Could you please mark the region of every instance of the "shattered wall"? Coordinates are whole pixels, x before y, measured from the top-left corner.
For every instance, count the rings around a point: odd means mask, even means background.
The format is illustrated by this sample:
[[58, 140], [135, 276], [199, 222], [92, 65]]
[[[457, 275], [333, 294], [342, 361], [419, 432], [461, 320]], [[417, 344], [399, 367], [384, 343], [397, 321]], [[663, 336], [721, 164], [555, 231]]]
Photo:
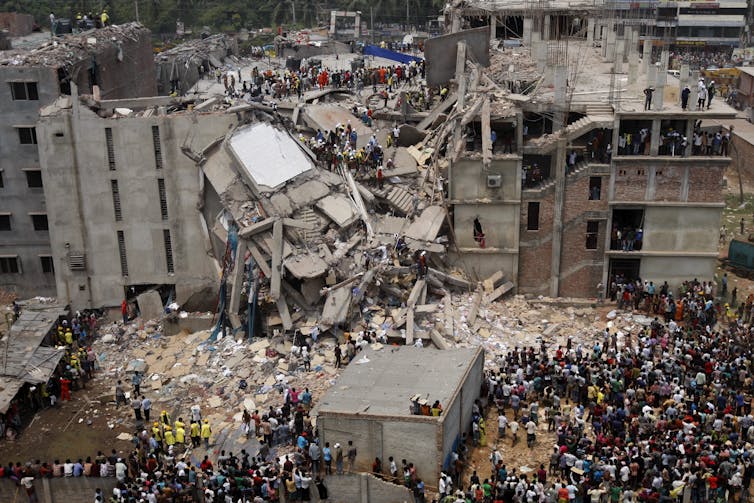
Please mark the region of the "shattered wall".
[[[235, 115], [207, 113], [194, 116], [181, 114], [151, 117], [102, 118], [82, 105], [79, 117], [69, 109], [62, 110], [51, 108], [44, 113], [39, 124], [40, 154], [47, 199], [57, 279], [58, 299], [69, 299], [74, 308], [119, 305], [125, 286], [143, 284], [180, 284], [177, 301], [181, 303], [195, 291], [216, 292], [217, 280], [216, 266], [205, 245], [207, 241], [199, 207], [202, 203], [200, 192], [202, 176], [198, 167], [180, 151], [184, 144], [197, 151], [224, 134], [235, 121]], [[87, 271], [74, 271], [68, 266], [66, 255], [68, 250], [86, 254]], [[113, 158], [111, 164], [105, 144], [108, 133], [112, 136]], [[173, 272], [169, 270], [166, 231], [169, 233]], [[126, 262], [121, 261], [118, 233], [122, 233]], [[161, 162], [158, 168], [155, 143], [159, 143]], [[114, 197], [116, 183], [119, 212]], [[167, 200], [161, 205], [161, 193]]]
[[177, 81], [181, 95], [186, 92], [201, 78], [200, 66], [204, 65], [205, 69], [212, 72], [217, 68], [222, 68], [228, 56], [238, 55], [238, 46], [237, 41], [234, 37], [223, 34], [217, 34], [206, 38], [189, 40], [175, 47], [154, 56], [154, 60], [157, 92], [161, 95], [168, 95], [171, 91], [171, 81]]

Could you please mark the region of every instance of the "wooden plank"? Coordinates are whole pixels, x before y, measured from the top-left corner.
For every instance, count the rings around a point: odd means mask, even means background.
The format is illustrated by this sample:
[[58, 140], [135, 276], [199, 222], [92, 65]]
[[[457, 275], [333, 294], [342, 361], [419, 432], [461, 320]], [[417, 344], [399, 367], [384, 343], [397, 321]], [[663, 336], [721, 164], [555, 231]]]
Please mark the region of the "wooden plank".
[[276, 220], [273, 226], [272, 253], [270, 295], [275, 301], [280, 297], [281, 285], [281, 274], [283, 247], [283, 224], [281, 220]]

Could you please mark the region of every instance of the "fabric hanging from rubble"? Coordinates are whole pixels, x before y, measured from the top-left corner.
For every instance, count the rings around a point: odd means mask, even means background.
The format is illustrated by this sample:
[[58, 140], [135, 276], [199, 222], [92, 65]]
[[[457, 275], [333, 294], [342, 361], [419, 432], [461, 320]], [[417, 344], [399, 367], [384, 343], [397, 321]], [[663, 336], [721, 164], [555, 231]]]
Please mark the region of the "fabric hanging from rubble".
[[234, 224], [230, 224], [228, 230], [228, 237], [223, 262], [222, 272], [217, 305], [215, 312], [217, 319], [217, 323], [209, 339], [211, 341], [215, 341], [220, 333], [228, 323], [226, 306], [227, 294], [227, 279], [233, 268], [235, 263], [238, 240], [237, 228]]

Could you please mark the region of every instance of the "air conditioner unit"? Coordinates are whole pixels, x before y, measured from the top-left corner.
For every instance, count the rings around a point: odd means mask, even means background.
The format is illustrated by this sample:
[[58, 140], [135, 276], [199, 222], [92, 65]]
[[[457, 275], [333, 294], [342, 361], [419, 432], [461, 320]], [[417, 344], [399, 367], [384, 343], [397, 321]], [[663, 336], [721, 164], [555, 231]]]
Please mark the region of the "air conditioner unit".
[[500, 188], [502, 185], [502, 179], [501, 175], [487, 175], [487, 187], [490, 188]]

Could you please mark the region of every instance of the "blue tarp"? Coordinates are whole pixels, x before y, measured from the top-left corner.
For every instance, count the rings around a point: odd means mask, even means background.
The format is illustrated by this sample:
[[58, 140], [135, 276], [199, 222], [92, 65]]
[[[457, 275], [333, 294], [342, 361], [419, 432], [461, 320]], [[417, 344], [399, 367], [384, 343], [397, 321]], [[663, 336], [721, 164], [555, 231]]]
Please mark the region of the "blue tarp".
[[365, 45], [363, 52], [364, 55], [370, 55], [392, 60], [405, 64], [408, 64], [413, 61], [417, 62], [422, 61], [422, 58], [384, 49], [373, 45]]

